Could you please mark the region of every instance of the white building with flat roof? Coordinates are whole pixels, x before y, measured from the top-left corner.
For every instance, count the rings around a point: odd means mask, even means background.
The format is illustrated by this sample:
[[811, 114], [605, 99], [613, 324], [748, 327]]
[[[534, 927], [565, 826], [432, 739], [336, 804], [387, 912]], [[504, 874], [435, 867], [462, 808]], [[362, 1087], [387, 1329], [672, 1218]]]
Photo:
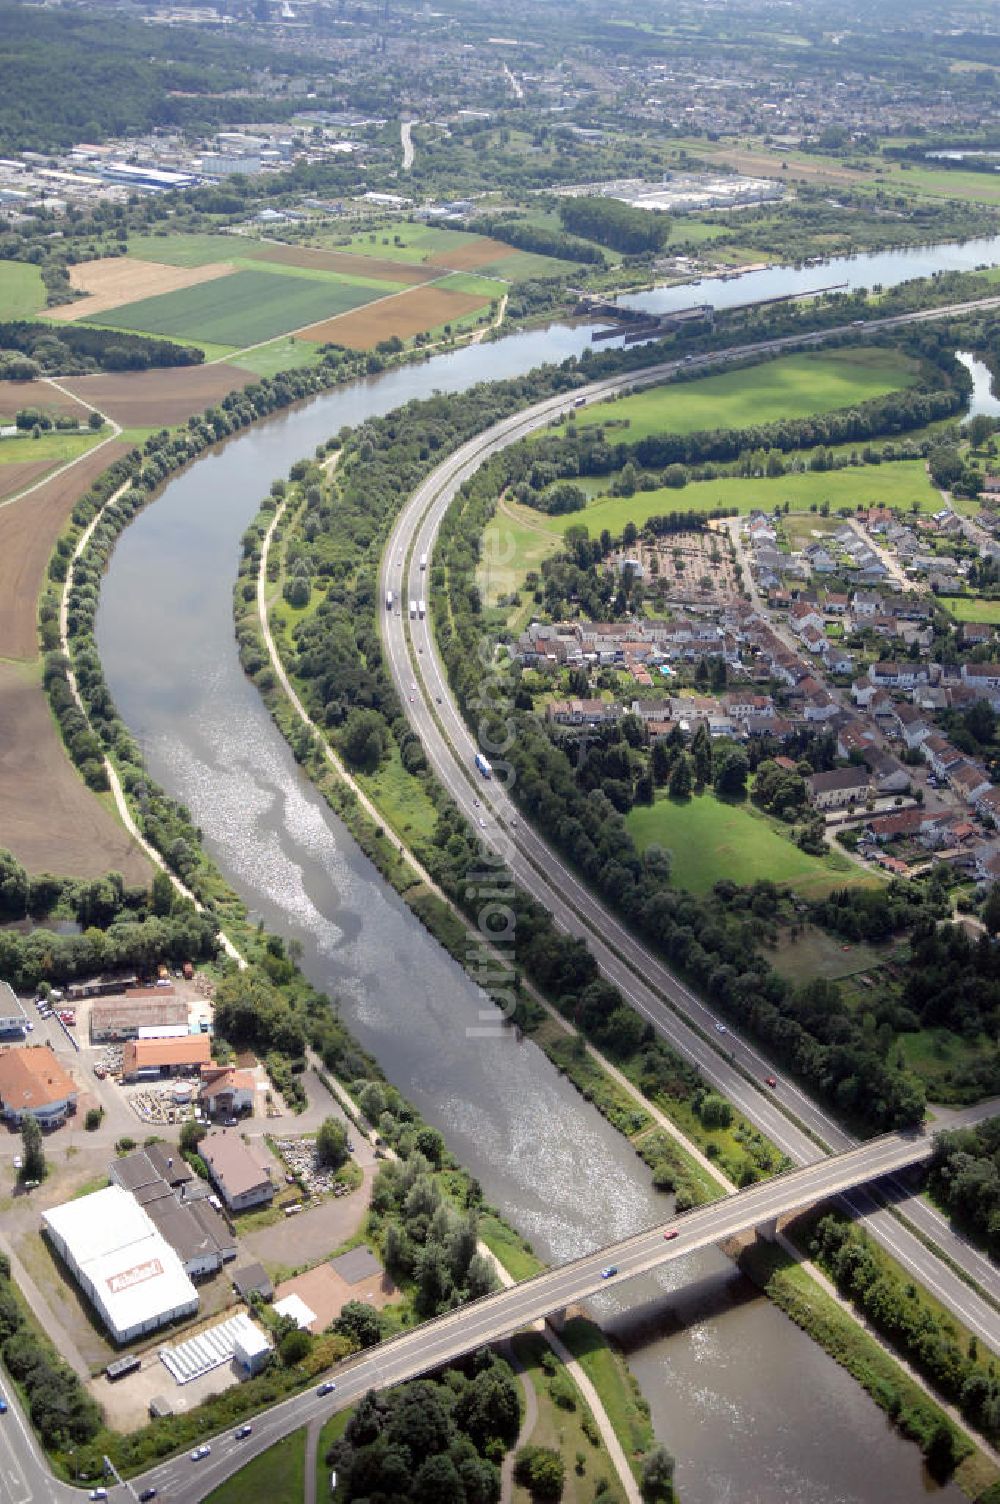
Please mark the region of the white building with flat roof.
[[42, 1220], [51, 1240], [118, 1344], [125, 1344], [172, 1321], [197, 1312], [199, 1297], [179, 1258], [133, 1195], [116, 1184], [107, 1188], [42, 1212]]

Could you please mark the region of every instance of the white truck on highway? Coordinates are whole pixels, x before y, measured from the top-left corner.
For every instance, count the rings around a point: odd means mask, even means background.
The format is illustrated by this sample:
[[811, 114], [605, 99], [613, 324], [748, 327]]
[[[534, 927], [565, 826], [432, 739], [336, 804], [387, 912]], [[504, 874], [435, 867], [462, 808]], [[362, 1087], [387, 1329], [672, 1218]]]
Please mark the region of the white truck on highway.
[[427, 554], [423, 553], [420, 557], [419, 562], [419, 567], [421, 571], [426, 570], [427, 566]]
[[409, 602], [409, 613], [410, 619], [415, 619], [417, 612], [417, 604], [415, 600], [411, 599]]
[[422, 597], [418, 602], [418, 615], [420, 619], [424, 619], [426, 615], [426, 602]]
[[391, 613], [393, 609], [393, 594], [392, 590], [388, 590], [386, 594], [386, 610]]
[[484, 778], [488, 779], [492, 777], [492, 767], [488, 761], [482, 753], [477, 753], [475, 757], [475, 766]]

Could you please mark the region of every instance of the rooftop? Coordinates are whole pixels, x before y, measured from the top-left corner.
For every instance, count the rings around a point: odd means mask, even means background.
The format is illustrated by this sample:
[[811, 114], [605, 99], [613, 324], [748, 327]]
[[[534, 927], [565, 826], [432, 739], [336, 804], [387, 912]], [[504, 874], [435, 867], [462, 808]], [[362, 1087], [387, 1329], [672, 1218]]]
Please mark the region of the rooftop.
[[77, 1094], [77, 1085], [59, 1062], [48, 1045], [6, 1049], [0, 1052], [0, 1099], [7, 1110], [20, 1112], [43, 1109], [73, 1097]]

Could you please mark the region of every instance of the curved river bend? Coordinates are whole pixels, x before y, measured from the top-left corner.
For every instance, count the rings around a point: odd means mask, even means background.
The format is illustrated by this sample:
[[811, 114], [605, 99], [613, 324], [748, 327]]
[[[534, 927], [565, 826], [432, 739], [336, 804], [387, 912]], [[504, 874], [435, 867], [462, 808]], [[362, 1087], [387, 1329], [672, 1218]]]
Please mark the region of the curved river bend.
[[[337, 430], [436, 390], [456, 391], [580, 352], [590, 344], [590, 329], [558, 326], [450, 354], [327, 394], [236, 437], [171, 482], [120, 539], [103, 590], [96, 632], [107, 678], [121, 714], [140, 740], [153, 776], [189, 807], [210, 852], [253, 912], [271, 929], [302, 941], [304, 969], [315, 984], [337, 998], [353, 1030], [482, 1183], [485, 1193], [550, 1261], [559, 1261], [664, 1217], [670, 1208], [628, 1146], [558, 1074], [534, 1044], [468, 1036], [483, 1004], [480, 993], [386, 885], [302, 774], [239, 665], [231, 618], [231, 591], [240, 538], [270, 482]], [[950, 1504], [962, 1495], [930, 1484], [915, 1448], [899, 1439], [857, 1385], [713, 1250], [629, 1288], [627, 1305], [608, 1292], [598, 1312], [623, 1343], [652, 1409], [657, 1433], [678, 1455], [678, 1482], [686, 1504], [909, 1504], [931, 1491]], [[728, 298], [733, 282], [711, 286]]]

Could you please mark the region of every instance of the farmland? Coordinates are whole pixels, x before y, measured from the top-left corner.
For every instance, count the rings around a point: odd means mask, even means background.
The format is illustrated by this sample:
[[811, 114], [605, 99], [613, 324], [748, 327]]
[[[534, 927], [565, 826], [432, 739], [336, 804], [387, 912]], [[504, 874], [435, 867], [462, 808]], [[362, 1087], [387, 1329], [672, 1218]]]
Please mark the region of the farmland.
[[413, 288], [384, 299], [373, 307], [325, 320], [300, 330], [300, 338], [307, 340], [335, 343], [357, 349], [371, 348], [380, 341], [395, 336], [404, 340], [420, 332], [433, 330], [446, 324], [454, 324], [470, 315], [480, 313], [491, 301], [487, 295], [458, 291], [452, 292], [441, 286]]
[[19, 410], [30, 407], [52, 415], [68, 414], [76, 418], [78, 422], [85, 422], [88, 417], [88, 409], [75, 398], [48, 381], [36, 380], [32, 381], [0, 381], [0, 420], [11, 422]]
[[73, 302], [50, 310], [48, 316], [60, 322], [97, 319], [100, 314], [125, 304], [156, 297], [228, 275], [233, 271], [232, 265], [224, 262], [196, 268], [179, 268], [128, 258], [106, 258], [71, 266], [69, 273], [71, 285], [86, 295]]
[[656, 843], [672, 853], [672, 877], [679, 886], [704, 894], [723, 876], [739, 884], [750, 884], [762, 878], [794, 886], [796, 891], [810, 897], [822, 896], [833, 887], [846, 886], [862, 874], [844, 857], [835, 853], [819, 858], [806, 854], [764, 816], [750, 806], [723, 802], [708, 793], [682, 801], [659, 796], [652, 806], [634, 806], [625, 822], [640, 850]]
[[105, 373], [65, 379], [63, 386], [107, 414], [125, 428], [157, 427], [182, 422], [220, 400], [232, 390], [241, 388], [254, 379], [252, 373], [226, 363], [200, 366], [158, 369], [135, 373]]
[[919, 378], [919, 364], [905, 355], [882, 349], [860, 349], [787, 356], [754, 367], [751, 378], [745, 370], [735, 370], [698, 380], [663, 385], [613, 401], [591, 405], [574, 416], [577, 426], [606, 426], [609, 440], [633, 443], [654, 434], [668, 432], [682, 433], [721, 428], [739, 428], [785, 419], [801, 418], [850, 406], [914, 384]]
[[24, 263], [5, 260], [0, 262], [0, 319], [8, 320], [33, 318], [45, 305], [45, 290], [38, 267]]
[[266, 341], [284, 333], [358, 307], [381, 294], [369, 286], [331, 278], [319, 280], [260, 271], [238, 271], [221, 280], [125, 305], [101, 315], [95, 321], [106, 327], [207, 342], [235, 349]]

